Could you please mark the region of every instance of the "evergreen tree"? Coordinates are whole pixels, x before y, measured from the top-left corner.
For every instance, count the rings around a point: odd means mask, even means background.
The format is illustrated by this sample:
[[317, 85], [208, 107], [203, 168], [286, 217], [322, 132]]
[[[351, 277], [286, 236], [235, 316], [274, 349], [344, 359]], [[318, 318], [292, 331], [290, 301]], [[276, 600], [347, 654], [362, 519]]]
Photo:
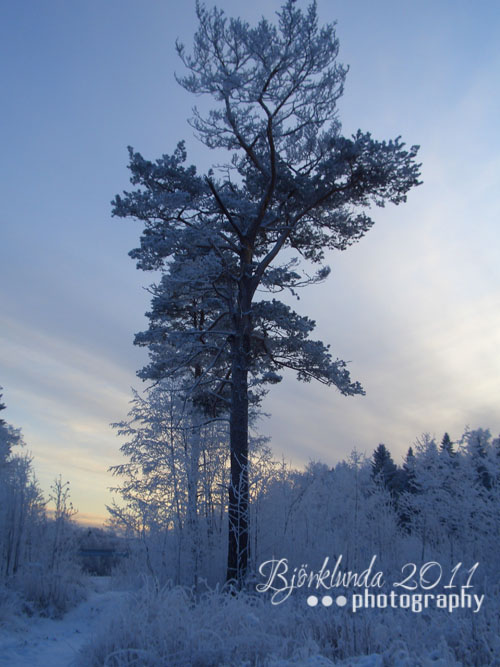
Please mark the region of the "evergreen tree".
[[416, 475], [415, 470], [416, 462], [414, 452], [412, 447], [410, 446], [406, 455], [404, 461], [402, 469], [403, 475], [403, 481], [402, 490], [411, 493], [416, 493], [418, 489], [416, 482]]
[[480, 428], [473, 431], [466, 431], [463, 438], [466, 443], [466, 448], [471, 460], [472, 466], [475, 471], [477, 482], [489, 491], [492, 485], [492, 477], [488, 468], [488, 453], [490, 450], [490, 441], [491, 435], [489, 430]]
[[410, 446], [404, 460], [401, 472], [401, 497], [398, 503], [398, 511], [399, 525], [407, 532], [411, 532], [411, 525], [414, 520], [415, 511], [411, 501], [406, 500], [406, 496], [410, 494], [416, 494], [419, 490], [416, 479], [416, 459], [412, 447]]
[[390, 453], [384, 444], [380, 443], [374, 451], [371, 464], [372, 468], [372, 478], [375, 480], [381, 480], [386, 488], [393, 494], [397, 494], [400, 489], [400, 485], [401, 481], [398, 468], [394, 462]]
[[263, 19], [254, 29], [239, 19], [227, 19], [222, 11], [197, 4], [198, 26], [192, 56], [178, 43], [178, 53], [190, 73], [177, 81], [191, 93], [210, 95], [216, 106], [205, 116], [195, 109], [192, 123], [200, 140], [210, 149], [216, 149], [219, 166], [223, 150], [229, 157], [224, 165], [199, 177], [194, 166], [187, 166], [184, 146], [152, 163], [130, 148], [131, 181], [138, 189], [114, 200], [114, 215], [139, 219], [146, 225], [139, 248], [130, 252], [142, 270], [162, 269], [165, 276], [156, 290], [149, 330], [137, 337], [136, 343], [149, 346], [152, 362], [140, 373], [143, 378], [183, 377], [185, 400], [207, 402], [211, 411], [225, 407], [229, 411], [231, 476], [228, 506], [229, 526], [228, 579], [243, 581], [248, 561], [248, 414], [251, 403], [262, 398], [263, 385], [280, 382], [282, 369], [291, 368], [303, 382], [313, 379], [338, 388], [344, 396], [364, 393], [359, 383], [351, 381], [344, 361], [332, 358], [327, 345], [309, 338], [316, 324], [277, 299], [256, 301], [257, 291], [280, 292], [325, 280], [330, 270], [323, 265], [312, 277], [298, 267], [303, 260], [322, 265], [327, 250], [343, 250], [362, 238], [374, 222], [363, 210], [371, 205], [401, 204], [412, 187], [418, 185], [419, 165], [415, 162], [418, 146], [405, 150], [400, 138], [379, 142], [360, 130], [350, 138], [342, 137], [336, 103], [342, 92], [347, 69], [337, 63], [338, 43], [333, 24], [319, 28], [314, 3], [303, 13], [293, 0], [287, 0], [278, 14], [278, 26]]
[[451, 457], [454, 453], [453, 446], [453, 444], [448, 433], [446, 432], [445, 432], [440, 445], [441, 452], [445, 452], [449, 454]]

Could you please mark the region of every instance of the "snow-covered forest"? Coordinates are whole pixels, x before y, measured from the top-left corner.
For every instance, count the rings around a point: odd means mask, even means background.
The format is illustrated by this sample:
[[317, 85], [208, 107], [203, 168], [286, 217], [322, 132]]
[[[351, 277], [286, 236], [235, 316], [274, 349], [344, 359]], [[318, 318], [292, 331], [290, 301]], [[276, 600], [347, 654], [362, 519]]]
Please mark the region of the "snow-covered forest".
[[[36, 479], [32, 458], [26, 449], [21, 431], [0, 418], [0, 620], [7, 621], [12, 614], [20, 612], [30, 615], [40, 611], [51, 615], [60, 615], [85, 596], [75, 555], [77, 545], [76, 536], [72, 526], [73, 509], [69, 497], [69, 484], [58, 477], [51, 486], [49, 499], [44, 497]], [[46, 508], [47, 499], [51, 501], [54, 509], [50, 514]], [[1, 402], [0, 409], [5, 409], [5, 405]]]
[[[424, 433], [411, 442], [381, 443], [375, 432], [368, 451], [360, 452], [353, 441], [350, 454], [297, 467], [277, 455], [272, 440], [264, 435], [267, 394], [286, 377], [326, 385], [347, 401], [366, 394], [360, 381], [351, 377], [351, 365], [315, 336], [316, 322], [295, 305], [301, 293], [329, 280], [331, 258], [363, 240], [375, 223], [374, 210], [403, 205], [421, 183], [420, 146], [407, 146], [400, 135], [378, 141], [365, 129], [344, 135], [337, 108], [349, 69], [340, 62], [336, 23], [320, 24], [315, 1], [305, 8], [296, 0], [286, 0], [272, 21], [263, 18], [254, 26], [196, 2], [197, 27], [191, 51], [178, 40], [175, 45], [184, 72], [175, 76], [182, 89], [203, 100], [188, 121], [211, 164], [204, 174], [189, 143], [182, 140], [152, 161], [128, 147], [131, 189], [114, 196], [111, 215], [139, 223], [137, 245], [128, 254], [148, 277], [150, 302], [144, 329], [135, 335], [134, 344], [148, 353], [147, 362], [136, 374], [146, 383], [132, 393], [128, 414], [110, 426], [121, 440], [109, 472], [113, 495], [104, 527], [84, 527], [72, 503], [70, 483], [55, 470], [51, 488], [43, 493], [20, 426], [9, 424], [0, 394], [0, 663], [5, 665], [176, 666], [356, 665], [360, 666], [500, 665], [500, 614], [498, 566], [500, 543], [500, 439], [483, 424], [451, 435], [444, 415], [441, 433]], [[96, 427], [82, 422], [80, 432], [96, 434]], [[92, 398], [97, 404], [108, 390], [106, 386]], [[310, 440], [319, 436], [310, 424]]]
[[[314, 461], [303, 471], [275, 459], [265, 439], [253, 436], [250, 451], [250, 573], [243, 589], [236, 591], [224, 583], [227, 534], [227, 487], [230, 477], [226, 429], [211, 424], [197, 434], [179, 413], [172, 387], [161, 383], [141, 397], [135, 393], [128, 419], [117, 426], [127, 439], [122, 448], [128, 462], [115, 467], [117, 502], [110, 510], [109, 529], [90, 545], [101, 550], [106, 538], [116, 556], [111, 576], [102, 577], [107, 592], [94, 593], [98, 556], [80, 556], [85, 531], [72, 526], [72, 509], [60, 479], [54, 485], [55, 516], [47, 517], [29, 457], [22, 454], [19, 431], [2, 423], [0, 638], [11, 665], [42, 664], [26, 662], [31, 627], [39, 617], [60, 618], [61, 629], [73, 621], [75, 632], [83, 633], [73, 658], [81, 665], [234, 665], [253, 664], [494, 665], [499, 648], [499, 621], [497, 560], [500, 525], [500, 441], [484, 429], [468, 430], [453, 443], [447, 433], [438, 441], [425, 434], [409, 447], [404, 461], [398, 466], [383, 443], [375, 447], [369, 458], [356, 451], [333, 467]], [[391, 582], [408, 582], [408, 593], [451, 594], [470, 583], [465, 592], [478, 596], [462, 608], [402, 608], [395, 605], [353, 610], [352, 601], [366, 586], [344, 577], [347, 572], [362, 574], [373, 560], [371, 576], [383, 571], [384, 585], [371, 593], [389, 593]], [[291, 574], [296, 571], [318, 572], [326, 559], [342, 576], [329, 590]], [[107, 607], [90, 634], [84, 631], [91, 611], [72, 617], [71, 611], [90, 595], [94, 610]], [[345, 595], [347, 606], [309, 606], [309, 595]], [[288, 572], [269, 583], [270, 561], [286, 559]]]

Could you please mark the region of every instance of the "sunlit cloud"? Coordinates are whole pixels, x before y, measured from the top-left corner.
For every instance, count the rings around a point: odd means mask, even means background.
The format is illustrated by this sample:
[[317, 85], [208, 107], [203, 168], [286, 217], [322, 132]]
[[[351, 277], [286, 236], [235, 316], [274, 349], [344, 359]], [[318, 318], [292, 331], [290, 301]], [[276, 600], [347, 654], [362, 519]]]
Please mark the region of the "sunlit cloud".
[[[124, 369], [100, 355], [64, 339], [56, 338], [8, 319], [4, 319], [0, 341], [0, 362], [4, 370], [5, 384], [9, 387], [8, 396], [13, 409], [9, 411], [13, 422], [22, 426], [29, 450], [33, 453], [36, 473], [46, 492], [56, 476], [60, 473], [71, 482], [73, 504], [89, 511], [94, 508], [100, 516], [104, 514], [104, 504], [109, 503], [111, 498], [107, 489], [113, 482], [107, 468], [121, 460], [119, 450], [120, 443], [110, 425], [110, 420], [119, 420], [126, 416], [130, 396], [126, 388], [135, 380], [130, 369]], [[11, 373], [16, 375], [16, 382], [8, 383]], [[23, 417], [15, 418], [22, 407]]]

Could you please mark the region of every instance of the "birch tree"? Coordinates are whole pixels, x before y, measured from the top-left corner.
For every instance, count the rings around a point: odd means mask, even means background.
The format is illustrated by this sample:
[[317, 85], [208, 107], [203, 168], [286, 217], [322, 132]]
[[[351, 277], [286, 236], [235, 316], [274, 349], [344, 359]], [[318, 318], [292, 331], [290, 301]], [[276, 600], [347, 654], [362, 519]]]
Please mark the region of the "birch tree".
[[[116, 525], [127, 528], [140, 537], [148, 559], [148, 568], [155, 577], [163, 576], [163, 564], [170, 559], [166, 555], [173, 541], [175, 552], [175, 581], [197, 586], [200, 562], [209, 558], [207, 550], [213, 535], [222, 532], [218, 509], [218, 492], [227, 480], [227, 450], [224, 446], [227, 426], [218, 422], [201, 426], [199, 416], [193, 411], [183, 410], [176, 389], [163, 381], [148, 389], [143, 398], [135, 391], [128, 420], [115, 424], [119, 434], [128, 438], [120, 449], [129, 461], [109, 468], [114, 474], [122, 479], [121, 485], [113, 488], [125, 502], [125, 506], [112, 505], [108, 509]], [[161, 557], [156, 559], [161, 565], [162, 573], [152, 565], [154, 554], [149, 555], [151, 542], [156, 542], [156, 551], [161, 553]]]
[[[114, 199], [113, 215], [136, 218], [145, 224], [139, 247], [130, 253], [141, 270], [163, 270], [163, 279], [154, 288], [149, 330], [137, 335], [136, 343], [150, 348], [150, 364], [139, 373], [144, 379], [182, 378], [186, 400], [202, 405], [213, 417], [227, 410], [230, 423], [231, 481], [228, 500], [229, 536], [227, 577], [240, 583], [244, 579], [248, 560], [248, 407], [262, 399], [266, 384], [280, 382], [283, 368], [295, 371], [300, 381], [318, 380], [347, 396], [365, 393], [359, 383], [351, 380], [345, 361], [333, 358], [326, 344], [309, 338], [316, 325], [273, 295], [323, 281], [330, 272], [324, 261], [328, 250], [343, 250], [361, 239], [374, 223], [366, 211], [370, 206], [404, 202], [408, 191], [418, 183], [417, 146], [406, 149], [400, 138], [379, 142], [360, 130], [349, 138], [342, 135], [337, 109], [347, 71], [337, 60], [339, 47], [334, 25], [318, 26], [315, 2], [303, 12], [294, 0], [288, 0], [277, 14], [276, 25], [263, 18], [254, 28], [239, 18], [229, 20], [221, 10], [196, 4], [198, 26], [191, 54], [178, 42], [177, 51], [188, 72], [177, 80], [188, 92], [209, 97], [215, 106], [205, 114], [195, 108], [190, 122], [202, 144], [217, 151], [217, 165], [204, 176], [188, 163], [184, 144], [180, 142], [174, 152], [151, 163], [130, 147], [131, 182], [138, 188]], [[274, 294], [261, 300], [256, 295], [263, 290]], [[319, 268], [313, 273], [306, 267], [312, 263]]]

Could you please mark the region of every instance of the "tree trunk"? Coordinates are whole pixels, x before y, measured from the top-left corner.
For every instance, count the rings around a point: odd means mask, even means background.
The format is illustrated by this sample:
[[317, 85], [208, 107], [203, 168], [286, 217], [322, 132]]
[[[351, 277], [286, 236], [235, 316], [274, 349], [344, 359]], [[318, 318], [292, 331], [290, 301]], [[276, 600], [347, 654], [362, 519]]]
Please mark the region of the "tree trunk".
[[198, 512], [199, 463], [201, 444], [201, 430], [199, 425], [195, 422], [195, 427], [187, 436], [188, 454], [186, 462], [188, 500], [187, 505], [187, 529], [190, 552], [191, 570], [189, 574], [195, 593], [198, 594], [198, 572], [199, 566], [200, 544]]
[[227, 580], [236, 582], [237, 587], [241, 587], [247, 571], [249, 539], [248, 531], [249, 527], [248, 432], [248, 370], [252, 322], [251, 317], [251, 297], [250, 286], [243, 281], [240, 288], [239, 311], [236, 316], [236, 331], [233, 343], [233, 351], [230, 426], [230, 464], [231, 474], [229, 490], [228, 517], [229, 524], [228, 543], [228, 557]]

